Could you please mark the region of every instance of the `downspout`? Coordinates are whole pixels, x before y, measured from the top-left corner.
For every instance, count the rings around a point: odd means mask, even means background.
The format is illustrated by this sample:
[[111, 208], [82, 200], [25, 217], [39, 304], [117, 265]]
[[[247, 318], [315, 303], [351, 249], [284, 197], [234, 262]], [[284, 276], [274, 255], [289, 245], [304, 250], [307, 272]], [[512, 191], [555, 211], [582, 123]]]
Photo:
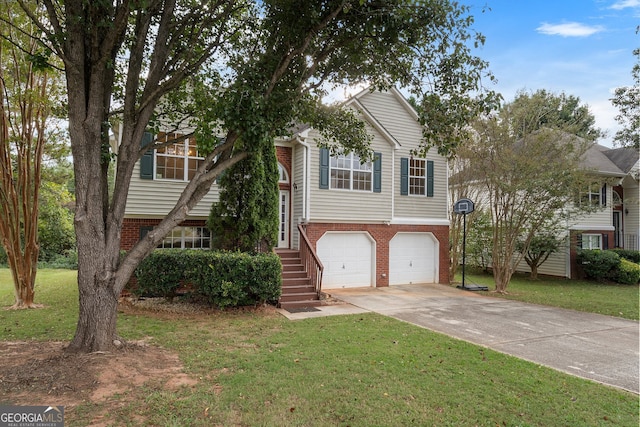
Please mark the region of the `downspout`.
[[302, 220], [304, 223], [308, 223], [310, 219], [310, 151], [310, 147], [303, 137], [299, 137], [301, 136], [297, 134], [295, 138], [298, 143], [304, 147], [303, 175], [303, 199], [302, 203], [303, 211]]

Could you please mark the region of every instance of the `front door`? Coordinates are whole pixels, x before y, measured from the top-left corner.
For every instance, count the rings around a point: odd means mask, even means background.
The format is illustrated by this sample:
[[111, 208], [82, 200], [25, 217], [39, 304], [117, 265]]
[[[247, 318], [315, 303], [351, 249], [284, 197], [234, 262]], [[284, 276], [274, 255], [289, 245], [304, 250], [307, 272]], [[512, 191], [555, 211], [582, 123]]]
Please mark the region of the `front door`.
[[277, 248], [289, 248], [289, 198], [290, 192], [287, 190], [279, 190], [279, 220], [278, 243]]
[[622, 211], [613, 211], [613, 215], [614, 237], [614, 248], [622, 247]]

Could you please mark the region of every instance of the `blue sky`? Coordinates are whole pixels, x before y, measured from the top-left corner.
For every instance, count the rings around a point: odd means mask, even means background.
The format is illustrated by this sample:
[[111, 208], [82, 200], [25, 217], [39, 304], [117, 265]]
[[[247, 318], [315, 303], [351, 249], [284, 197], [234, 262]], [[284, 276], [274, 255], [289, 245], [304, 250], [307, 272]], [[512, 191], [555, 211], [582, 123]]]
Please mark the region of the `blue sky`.
[[580, 98], [582, 104], [588, 104], [596, 119], [596, 125], [609, 133], [608, 137], [599, 141], [602, 145], [612, 146], [612, 138], [618, 128], [614, 118], [618, 111], [610, 102], [615, 87], [633, 85], [631, 71], [636, 59], [632, 54], [634, 48], [640, 47], [640, 34], [636, 34], [636, 28], [640, 23], [640, 0], [460, 0], [464, 4], [468, 4], [475, 19], [474, 29], [486, 36], [486, 44], [474, 53], [489, 62], [491, 70], [498, 80], [491, 88], [502, 94], [506, 101], [511, 101], [519, 90], [531, 91], [546, 89], [555, 93], [563, 92]]

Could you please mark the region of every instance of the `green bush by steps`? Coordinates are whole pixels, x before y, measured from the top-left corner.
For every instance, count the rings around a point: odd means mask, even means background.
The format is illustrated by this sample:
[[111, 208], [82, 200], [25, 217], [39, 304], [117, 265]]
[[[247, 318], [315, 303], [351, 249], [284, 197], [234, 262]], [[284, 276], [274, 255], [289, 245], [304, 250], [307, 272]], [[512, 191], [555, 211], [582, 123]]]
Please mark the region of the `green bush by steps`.
[[622, 284], [635, 285], [639, 283], [640, 279], [640, 265], [633, 261], [635, 251], [609, 250], [579, 250], [577, 259], [588, 278], [601, 281], [604, 280], [611, 280]]
[[139, 296], [173, 298], [181, 291], [187, 293], [192, 297], [221, 308], [227, 307], [251, 305], [277, 301], [281, 291], [281, 264], [278, 256], [273, 253], [250, 254], [239, 252], [164, 249], [154, 251], [140, 264], [135, 273], [137, 284], [129, 288], [132, 294]]
[[634, 285], [640, 283], [640, 265], [623, 258], [618, 266], [612, 273], [612, 279], [616, 282], [621, 284]]

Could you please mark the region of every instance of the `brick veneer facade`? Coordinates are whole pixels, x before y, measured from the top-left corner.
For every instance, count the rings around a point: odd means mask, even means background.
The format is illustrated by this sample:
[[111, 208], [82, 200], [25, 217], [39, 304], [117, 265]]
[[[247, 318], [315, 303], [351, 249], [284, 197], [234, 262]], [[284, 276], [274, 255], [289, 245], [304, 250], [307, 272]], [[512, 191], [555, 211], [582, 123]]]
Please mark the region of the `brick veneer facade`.
[[[161, 222], [162, 218], [124, 218], [121, 236], [121, 241], [120, 246], [122, 250], [130, 250], [140, 239], [140, 231], [141, 227], [152, 227], [157, 225]], [[194, 226], [201, 227], [206, 226], [206, 220], [186, 220], [179, 225], [184, 226]]]
[[[289, 180], [291, 180], [292, 160], [292, 149], [289, 147], [280, 146], [276, 146], [276, 151], [278, 162], [283, 166], [287, 173]], [[282, 190], [289, 190], [291, 183], [280, 183], [278, 187]]]
[[572, 230], [570, 234], [570, 279], [585, 279], [585, 274], [583, 268], [577, 261], [577, 252], [581, 244], [579, 236], [586, 234], [598, 234], [603, 236], [602, 241], [604, 246], [606, 237], [606, 243], [607, 247], [603, 247], [603, 249], [609, 249], [613, 248], [614, 238], [614, 231], [608, 230], [590, 230], [586, 231]]
[[396, 225], [374, 224], [328, 223], [310, 223], [306, 225], [306, 232], [311, 244], [316, 248], [317, 241], [328, 231], [363, 231], [368, 233], [376, 242], [376, 287], [389, 287], [389, 243], [394, 236], [399, 232], [428, 232], [432, 233], [439, 243], [439, 283], [444, 284], [449, 284], [449, 226], [419, 225]]

